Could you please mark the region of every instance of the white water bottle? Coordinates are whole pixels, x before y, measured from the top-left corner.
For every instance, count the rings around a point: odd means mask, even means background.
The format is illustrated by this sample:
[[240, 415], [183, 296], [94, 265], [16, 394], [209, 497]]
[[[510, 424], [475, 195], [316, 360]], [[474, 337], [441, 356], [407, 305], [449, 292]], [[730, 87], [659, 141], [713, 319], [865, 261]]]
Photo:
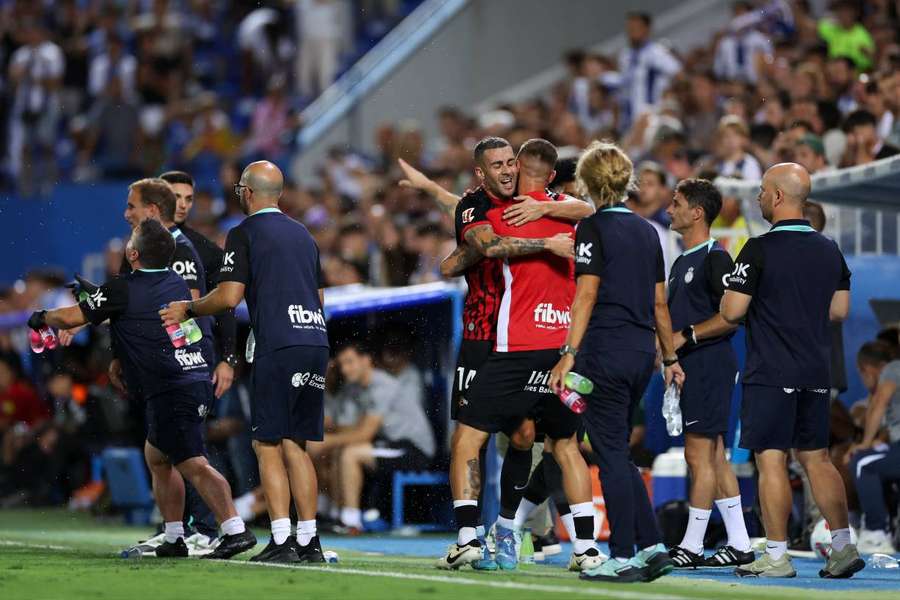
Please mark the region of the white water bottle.
[[879, 569], [896, 569], [900, 568], [900, 561], [887, 554], [874, 553], [869, 560], [869, 564], [872, 568]]
[[680, 407], [680, 392], [674, 382], [669, 385], [664, 395], [662, 410], [663, 417], [665, 418], [667, 431], [670, 436], [678, 436], [683, 432], [682, 415]]
[[245, 349], [245, 359], [247, 363], [252, 363], [254, 359], [255, 349], [255, 337], [252, 329], [250, 329]]

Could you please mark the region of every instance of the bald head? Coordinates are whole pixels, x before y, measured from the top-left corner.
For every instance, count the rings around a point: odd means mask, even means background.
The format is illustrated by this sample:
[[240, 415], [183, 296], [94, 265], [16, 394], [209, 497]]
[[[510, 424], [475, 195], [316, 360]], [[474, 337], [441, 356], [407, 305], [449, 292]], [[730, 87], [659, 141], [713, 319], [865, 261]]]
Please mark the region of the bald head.
[[769, 168], [764, 175], [764, 179], [768, 179], [771, 185], [782, 192], [786, 200], [802, 205], [809, 195], [811, 188], [810, 176], [807, 170], [802, 166], [796, 163], [779, 163]]
[[277, 201], [281, 196], [283, 191], [284, 181], [283, 175], [279, 168], [274, 164], [268, 161], [258, 161], [252, 163], [246, 167], [242, 174], [241, 180], [243, 184], [250, 188], [257, 199], [262, 200]]

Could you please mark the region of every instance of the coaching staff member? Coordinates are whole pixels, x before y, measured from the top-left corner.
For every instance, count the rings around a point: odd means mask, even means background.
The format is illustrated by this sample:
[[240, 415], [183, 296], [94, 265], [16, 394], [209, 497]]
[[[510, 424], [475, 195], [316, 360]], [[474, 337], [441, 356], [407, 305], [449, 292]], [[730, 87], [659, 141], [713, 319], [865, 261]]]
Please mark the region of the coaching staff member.
[[[305, 449], [306, 442], [323, 440], [323, 395], [328, 352], [328, 340], [324, 316], [319, 251], [307, 228], [280, 212], [277, 204], [283, 193], [283, 174], [268, 160], [249, 164], [234, 189], [247, 218], [229, 233], [217, 288], [198, 301], [174, 303], [160, 313], [165, 323], [180, 321], [191, 315], [212, 315], [234, 307], [246, 296], [256, 345], [252, 376], [253, 395], [251, 429], [272, 525], [272, 541], [254, 560], [277, 562], [324, 562], [316, 530], [317, 481], [314, 467]], [[292, 493], [300, 521], [296, 539], [290, 536], [289, 508]]]
[[832, 552], [820, 577], [845, 579], [865, 566], [850, 538], [846, 493], [841, 478], [828, 456], [830, 385], [830, 321], [842, 321], [849, 312], [850, 273], [837, 245], [814, 230], [803, 216], [803, 206], [810, 191], [809, 173], [797, 163], [781, 163], [768, 168], [762, 180], [758, 200], [763, 217], [774, 226], [765, 234], [748, 241], [737, 258], [722, 303], [721, 316], [734, 325], [746, 317], [747, 355], [743, 385], [741, 446], [754, 451], [759, 475], [759, 493], [767, 539], [766, 553], [752, 563], [735, 569], [739, 576], [793, 577], [796, 573], [786, 552], [788, 518], [791, 508], [791, 495], [786, 468], [788, 452], [793, 449], [808, 476], [817, 504], [832, 530]]

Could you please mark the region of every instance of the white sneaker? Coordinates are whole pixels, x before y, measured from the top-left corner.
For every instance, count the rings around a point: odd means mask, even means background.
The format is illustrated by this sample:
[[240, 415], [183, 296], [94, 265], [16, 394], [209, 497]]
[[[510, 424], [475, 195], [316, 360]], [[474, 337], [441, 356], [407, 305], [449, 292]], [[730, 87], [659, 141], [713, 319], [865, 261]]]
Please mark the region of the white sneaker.
[[156, 548], [162, 544], [165, 540], [165, 533], [160, 533], [127, 549], [122, 552], [122, 556], [129, 555], [138, 554], [143, 557], [155, 557]]
[[482, 546], [478, 542], [474, 542], [460, 547], [457, 543], [450, 544], [447, 555], [437, 560], [435, 564], [436, 568], [444, 570], [456, 570], [465, 565], [470, 565], [478, 561], [481, 561], [484, 555]]
[[581, 572], [598, 567], [610, 558], [595, 547], [580, 555], [573, 552], [568, 565], [568, 571]]
[[877, 553], [890, 554], [897, 553], [888, 534], [883, 530], [871, 530], [861, 529], [859, 533], [857, 548], [861, 554], [873, 554]]
[[195, 533], [185, 539], [185, 544], [188, 546], [189, 556], [204, 556], [213, 552], [218, 544], [218, 538], [212, 539], [205, 535], [200, 533]]

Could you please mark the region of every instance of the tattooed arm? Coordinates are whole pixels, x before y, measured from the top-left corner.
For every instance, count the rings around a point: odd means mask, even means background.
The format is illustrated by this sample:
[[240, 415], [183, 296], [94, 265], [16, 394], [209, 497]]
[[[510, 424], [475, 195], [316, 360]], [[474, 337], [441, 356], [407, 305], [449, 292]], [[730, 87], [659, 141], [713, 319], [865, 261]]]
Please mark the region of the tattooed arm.
[[532, 254], [547, 250], [561, 257], [570, 258], [574, 256], [574, 241], [568, 234], [558, 234], [550, 238], [540, 238], [536, 239], [526, 238], [504, 237], [498, 236], [490, 225], [479, 225], [470, 228], [465, 233], [466, 242], [484, 256], [494, 258], [504, 258]]
[[483, 258], [481, 253], [468, 244], [457, 245], [455, 250], [442, 261], [440, 266], [442, 277], [449, 278], [461, 276], [467, 269]]

